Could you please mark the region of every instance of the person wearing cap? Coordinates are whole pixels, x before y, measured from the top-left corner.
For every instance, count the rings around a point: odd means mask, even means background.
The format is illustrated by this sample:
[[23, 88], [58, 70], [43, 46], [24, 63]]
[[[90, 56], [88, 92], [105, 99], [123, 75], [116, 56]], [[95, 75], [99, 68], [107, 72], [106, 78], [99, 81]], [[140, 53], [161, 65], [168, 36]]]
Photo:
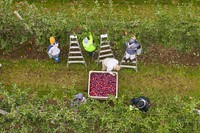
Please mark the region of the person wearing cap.
[[59, 43], [55, 41], [55, 38], [54, 37], [50, 37], [50, 44], [47, 49], [47, 52], [49, 56], [49, 58], [53, 58], [57, 64], [58, 63], [60, 62], [59, 58], [60, 50], [58, 47]]
[[71, 107], [76, 107], [80, 105], [81, 104], [85, 104], [86, 102], [86, 98], [82, 96], [84, 95], [81, 93], [79, 93], [75, 95], [71, 102]]
[[120, 69], [119, 63], [118, 60], [117, 60], [114, 58], [105, 58], [102, 62], [102, 71], [104, 71], [111, 72], [109, 73], [113, 75], [112, 71], [111, 73], [112, 70], [119, 71]]
[[130, 102], [130, 107], [129, 105], [130, 110], [133, 110], [135, 108], [141, 110], [139, 111], [147, 112], [150, 107], [150, 102], [149, 98], [142, 96], [141, 96], [137, 98], [132, 98]]
[[89, 37], [85, 37], [82, 42], [83, 44], [84, 49], [88, 52], [90, 60], [93, 60], [93, 54], [96, 48], [93, 43], [93, 37], [91, 33], [89, 31]]
[[126, 52], [125, 59], [126, 63], [127, 61], [128, 63], [130, 58], [130, 62], [134, 62], [132, 61], [136, 58], [137, 50], [141, 48], [141, 46], [136, 39], [136, 38], [134, 35], [129, 41], [125, 43], [126, 47]]

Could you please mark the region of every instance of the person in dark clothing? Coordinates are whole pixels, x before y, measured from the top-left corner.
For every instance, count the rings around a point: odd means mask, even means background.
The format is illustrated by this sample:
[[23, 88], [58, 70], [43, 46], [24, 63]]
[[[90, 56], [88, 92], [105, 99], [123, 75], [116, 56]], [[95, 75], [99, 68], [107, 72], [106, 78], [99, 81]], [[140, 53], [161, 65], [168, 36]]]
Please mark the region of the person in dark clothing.
[[140, 111], [147, 112], [150, 107], [150, 102], [149, 98], [142, 96], [141, 96], [137, 98], [132, 98], [130, 102], [130, 110], [133, 110], [135, 108], [139, 109]]

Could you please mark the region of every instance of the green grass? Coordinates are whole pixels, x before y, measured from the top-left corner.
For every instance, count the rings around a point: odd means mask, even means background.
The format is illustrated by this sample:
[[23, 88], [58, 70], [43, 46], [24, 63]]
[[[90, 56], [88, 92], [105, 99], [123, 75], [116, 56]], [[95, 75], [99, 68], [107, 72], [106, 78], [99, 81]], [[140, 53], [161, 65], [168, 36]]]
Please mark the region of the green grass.
[[[90, 70], [97, 71], [101, 71], [101, 65], [97, 66], [96, 63], [88, 63], [88, 67], [86, 69], [83, 64], [77, 65], [73, 64], [68, 67], [66, 66], [66, 62], [64, 61], [59, 64], [55, 64], [52, 60], [38, 61], [40, 60], [0, 60], [3, 65], [0, 70], [1, 76], [0, 74], [1, 83], [5, 84], [9, 88], [14, 84], [16, 84], [22, 88], [31, 88], [31, 91], [38, 92], [39, 95], [46, 95], [50, 89], [56, 90], [55, 94], [61, 97], [63, 97], [62, 93], [70, 88], [77, 88], [71, 93], [76, 93], [81, 92], [87, 95], [88, 79]], [[145, 95], [153, 99], [171, 96], [180, 95], [182, 98], [191, 96], [196, 98], [200, 97], [200, 93], [199, 86], [200, 86], [199, 77], [200, 67], [173, 66], [165, 66], [158, 64], [153, 64], [146, 66], [142, 64], [139, 64], [139, 72], [136, 72], [132, 69], [128, 69], [122, 68], [119, 72], [119, 98], [121, 95], [125, 95], [130, 98], [134, 96]]]

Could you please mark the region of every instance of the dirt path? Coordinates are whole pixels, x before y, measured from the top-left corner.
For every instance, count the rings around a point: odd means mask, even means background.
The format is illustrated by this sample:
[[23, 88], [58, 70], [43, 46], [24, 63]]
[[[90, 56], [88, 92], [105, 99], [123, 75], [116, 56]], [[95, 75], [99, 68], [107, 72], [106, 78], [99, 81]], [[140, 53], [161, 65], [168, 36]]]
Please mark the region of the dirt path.
[[[139, 61], [145, 64], [156, 63], [158, 63], [166, 65], [176, 64], [183, 65], [192, 66], [196, 66], [200, 65], [200, 51], [194, 50], [188, 53], [178, 52], [177, 50], [170, 48], [165, 48], [159, 45], [152, 44], [148, 49], [148, 50], [146, 53], [139, 56]], [[27, 44], [26, 45], [22, 45], [21, 47], [17, 49], [12, 52], [8, 53], [4, 55], [3, 55], [1, 50], [0, 52], [0, 58], [5, 59], [30, 59], [47, 60], [48, 58], [47, 54], [46, 53], [46, 48], [44, 47], [35, 47], [35, 45]], [[63, 58], [67, 57], [68, 49], [68, 47], [67, 46], [63, 46], [62, 48], [61, 46], [61, 53], [60, 57]]]

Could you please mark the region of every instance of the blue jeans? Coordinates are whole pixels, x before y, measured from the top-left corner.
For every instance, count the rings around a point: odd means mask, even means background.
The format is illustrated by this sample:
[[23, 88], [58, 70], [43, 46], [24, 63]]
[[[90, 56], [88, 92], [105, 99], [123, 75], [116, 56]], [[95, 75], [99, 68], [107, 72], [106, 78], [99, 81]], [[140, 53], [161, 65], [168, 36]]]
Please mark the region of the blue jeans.
[[61, 53], [58, 54], [54, 56], [52, 56], [56, 63], [59, 63], [60, 62], [59, 58], [59, 54]]
[[90, 59], [93, 55], [93, 53], [94, 51], [90, 52], [88, 52]]

